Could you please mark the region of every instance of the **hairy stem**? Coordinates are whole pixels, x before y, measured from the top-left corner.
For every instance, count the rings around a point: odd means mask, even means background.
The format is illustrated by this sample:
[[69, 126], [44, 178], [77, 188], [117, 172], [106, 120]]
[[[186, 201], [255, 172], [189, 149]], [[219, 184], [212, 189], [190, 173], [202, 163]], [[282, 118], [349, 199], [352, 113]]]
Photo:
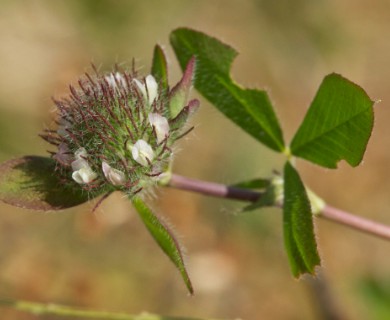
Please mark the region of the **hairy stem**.
[[146, 313], [144, 313], [137, 315], [131, 315], [123, 313], [115, 313], [100, 311], [88, 310], [53, 304], [47, 304], [24, 301], [16, 300], [0, 300], [0, 306], [9, 307], [24, 312], [37, 315], [51, 315], [67, 317], [73, 317], [94, 319], [115, 320], [199, 320], [201, 319], [177, 317], [169, 317]]
[[[199, 193], [206, 195], [223, 198], [245, 201], [254, 202], [262, 196], [262, 193], [251, 190], [238, 188], [216, 183], [210, 182], [189, 178], [175, 174], [172, 174], [172, 176], [168, 186], [179, 189]], [[350, 213], [326, 204], [320, 213], [316, 215], [324, 219], [330, 220], [357, 230], [380, 237], [384, 239], [390, 240], [390, 227], [386, 225], [378, 223], [362, 217], [359, 217]]]

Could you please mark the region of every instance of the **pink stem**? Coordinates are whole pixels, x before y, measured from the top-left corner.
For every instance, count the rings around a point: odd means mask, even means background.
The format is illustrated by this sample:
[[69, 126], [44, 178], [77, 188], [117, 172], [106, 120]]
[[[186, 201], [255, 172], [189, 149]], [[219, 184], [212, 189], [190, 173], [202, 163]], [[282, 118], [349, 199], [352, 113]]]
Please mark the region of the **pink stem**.
[[[216, 183], [199, 180], [186, 177], [174, 174], [173, 173], [168, 186], [179, 189], [211, 196], [230, 199], [253, 202], [257, 201], [263, 195], [260, 193], [252, 190], [239, 188]], [[357, 216], [342, 210], [327, 205], [318, 216], [344, 225], [357, 230], [380, 237], [384, 239], [390, 240], [390, 227], [370, 220], [362, 217]]]
[[339, 223], [354, 229], [386, 239], [390, 240], [390, 227], [368, 219], [354, 215], [350, 213], [334, 207], [326, 205], [319, 216], [326, 219]]

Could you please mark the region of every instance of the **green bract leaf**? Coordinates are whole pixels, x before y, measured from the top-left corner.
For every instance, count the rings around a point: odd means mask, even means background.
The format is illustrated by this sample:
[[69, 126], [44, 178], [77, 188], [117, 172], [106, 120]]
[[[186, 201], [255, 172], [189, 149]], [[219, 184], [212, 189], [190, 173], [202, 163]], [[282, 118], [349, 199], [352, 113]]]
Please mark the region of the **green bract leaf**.
[[240, 87], [231, 80], [230, 73], [231, 65], [237, 53], [234, 49], [214, 38], [210, 37], [206, 34], [189, 29], [181, 28], [172, 32], [170, 40], [183, 70], [192, 56], [196, 56], [196, 66], [195, 85], [196, 89], [218, 108], [224, 114], [253, 137], [272, 149], [278, 151], [283, 151], [285, 147], [281, 130], [277, 119], [268, 96], [265, 91], [251, 89], [245, 89]]
[[168, 90], [168, 74], [167, 63], [165, 55], [163, 50], [159, 45], [155, 45], [152, 66], [151, 72], [154, 77], [157, 81], [163, 90], [166, 91]]
[[132, 199], [132, 201], [134, 206], [138, 212], [140, 216], [146, 227], [149, 231], [160, 247], [175, 265], [179, 270], [186, 285], [190, 293], [193, 294], [193, 288], [186, 269], [180, 247], [177, 241], [169, 229], [166, 224], [159, 220], [156, 215], [152, 212], [140, 198], [136, 197]]
[[241, 182], [231, 185], [232, 187], [248, 189], [263, 189], [267, 188], [270, 184], [270, 179], [256, 178], [258, 179], [254, 179], [246, 181]]
[[50, 158], [34, 156], [25, 156], [25, 157], [7, 161], [0, 165], [0, 200], [4, 202], [15, 206], [29, 209], [46, 211], [63, 209], [75, 206], [88, 201], [88, 197], [87, 193], [81, 191], [79, 185], [75, 184], [74, 189], [69, 185], [65, 186], [58, 178], [55, 174], [55, 170], [56, 162]]
[[199, 100], [195, 99], [189, 101], [188, 105], [183, 108], [177, 116], [169, 121], [170, 127], [173, 130], [179, 129], [183, 127], [191, 116], [199, 109]]
[[256, 179], [248, 182], [239, 184], [241, 187], [246, 188], [265, 189], [261, 196], [258, 200], [243, 208], [244, 213], [245, 212], [254, 210], [259, 208], [271, 206], [280, 206], [283, 198], [283, 180], [280, 175], [276, 175], [271, 179]]
[[188, 63], [184, 69], [183, 75], [181, 80], [175, 86], [170, 93], [169, 106], [171, 118], [177, 117], [186, 105], [188, 100], [189, 93], [192, 86], [195, 72], [195, 66], [196, 62], [194, 57], [188, 61]]
[[314, 230], [312, 214], [309, 200], [304, 186], [300, 178], [298, 173], [291, 164], [287, 162], [284, 169], [284, 200], [283, 211], [284, 215], [283, 219], [285, 244], [292, 272], [296, 278], [305, 273], [314, 274], [316, 265], [320, 265], [320, 259], [317, 251], [317, 247]]
[[291, 153], [325, 167], [330, 168], [337, 168], [337, 162], [343, 159], [347, 161], [351, 166], [356, 166], [361, 162], [372, 130], [374, 117], [373, 110], [373, 102], [368, 96], [362, 88], [337, 74], [331, 74], [325, 77], [306, 115], [291, 144]]

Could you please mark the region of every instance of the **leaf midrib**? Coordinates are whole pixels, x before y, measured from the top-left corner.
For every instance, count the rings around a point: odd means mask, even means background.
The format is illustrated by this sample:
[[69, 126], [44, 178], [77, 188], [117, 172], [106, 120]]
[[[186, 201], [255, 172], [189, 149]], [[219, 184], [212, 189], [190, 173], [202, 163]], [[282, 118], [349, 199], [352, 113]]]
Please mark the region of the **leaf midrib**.
[[[220, 84], [224, 86], [226, 90], [230, 93], [230, 95], [237, 103], [239, 105], [243, 106], [246, 113], [250, 115], [255, 121], [271, 139], [278, 150], [282, 151], [284, 149], [284, 145], [280, 143], [279, 139], [274, 135], [257, 120], [257, 116], [252, 113], [248, 108], [245, 103], [240, 100], [228, 86], [225, 79], [229, 81], [231, 85], [236, 86], [239, 90], [241, 87], [234, 82], [229, 74], [225, 74], [220, 68], [216, 68], [210, 61], [212, 59], [207, 59], [203, 64], [209, 68], [209, 70], [214, 71], [214, 77]], [[192, 45], [188, 42], [186, 38], [180, 37], [180, 38], [183, 43], [190, 51], [194, 51]], [[229, 71], [231, 68], [234, 57], [227, 64]], [[259, 139], [262, 137], [258, 137]], [[261, 90], [258, 91], [261, 92]]]
[[321, 134], [316, 136], [311, 139], [306, 141], [304, 144], [298, 145], [298, 147], [293, 148], [292, 151], [293, 153], [298, 150], [302, 149], [315, 142], [312, 142], [316, 140], [317, 140], [328, 134], [332, 131], [333, 131], [351, 121], [362, 114], [363, 113], [371, 109], [369, 107], [365, 109], [361, 111], [360, 111], [347, 120], [342, 122], [326, 131], [322, 132]]
[[[230, 90], [228, 84], [220, 79], [218, 79], [219, 81], [226, 89], [231, 95], [238, 104], [243, 106], [245, 111], [250, 115], [251, 115], [251, 118], [255, 120], [263, 130], [265, 132], [266, 132], [271, 139], [279, 149], [279, 150], [283, 150], [284, 146], [280, 143], [278, 137], [276, 137], [271, 130], [270, 132], [268, 127], [266, 127], [258, 120], [257, 115], [252, 112], [249, 107], [247, 107], [246, 103], [241, 100], [243, 99], [241, 99], [235, 95], [234, 91]], [[237, 88], [245, 91], [247, 89], [242, 89], [240, 86], [233, 82], [233, 81], [229, 76], [228, 79], [231, 83], [232, 85], [237, 87]], [[262, 90], [254, 89], [259, 92], [263, 92]]]

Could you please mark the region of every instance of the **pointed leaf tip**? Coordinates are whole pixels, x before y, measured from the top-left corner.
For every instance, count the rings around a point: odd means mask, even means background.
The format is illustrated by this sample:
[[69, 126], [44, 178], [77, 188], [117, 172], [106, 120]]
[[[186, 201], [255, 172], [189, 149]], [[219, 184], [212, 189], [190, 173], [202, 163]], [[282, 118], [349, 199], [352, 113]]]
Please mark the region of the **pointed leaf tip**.
[[162, 89], [166, 92], [168, 89], [168, 70], [166, 57], [164, 51], [161, 46], [157, 45], [156, 45], [154, 49], [154, 50], [151, 73], [157, 81]]
[[169, 227], [155, 215], [141, 199], [135, 196], [132, 200], [133, 205], [139, 214], [141, 219], [152, 236], [163, 251], [169, 258], [174, 264], [179, 271], [190, 293], [190, 294], [194, 294], [193, 286], [187, 272], [185, 265], [184, 260], [180, 246]]
[[55, 173], [56, 162], [50, 158], [35, 156], [26, 156], [21, 158], [10, 160], [0, 164], [0, 200], [8, 204], [19, 207], [29, 209], [46, 211], [66, 209], [83, 203], [89, 200], [87, 194], [82, 192], [76, 183], [74, 189], [61, 183]]
[[176, 86], [171, 90], [170, 97], [170, 108], [171, 118], [175, 118], [185, 106], [188, 100], [190, 90], [194, 79], [196, 60], [194, 55], [188, 62], [183, 74], [182, 78]]

